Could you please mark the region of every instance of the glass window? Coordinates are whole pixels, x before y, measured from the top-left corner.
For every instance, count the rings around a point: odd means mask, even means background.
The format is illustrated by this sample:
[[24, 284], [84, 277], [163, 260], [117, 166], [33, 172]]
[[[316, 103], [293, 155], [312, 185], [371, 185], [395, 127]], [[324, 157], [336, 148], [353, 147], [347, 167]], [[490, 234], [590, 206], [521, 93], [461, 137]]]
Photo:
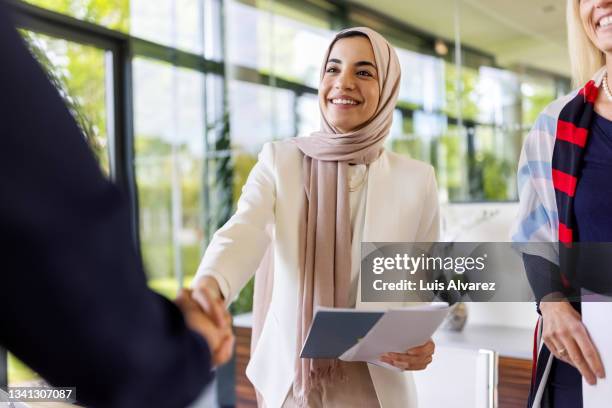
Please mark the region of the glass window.
[[273, 31], [270, 43], [270, 52], [272, 56], [272, 71], [275, 75], [313, 87], [318, 87], [322, 60], [327, 47], [333, 36], [331, 31], [310, 26], [288, 18], [276, 15], [274, 19]]
[[552, 78], [548, 78], [542, 75], [538, 76], [528, 74], [521, 77], [521, 81], [520, 90], [522, 98], [522, 122], [525, 126], [523, 130], [528, 131], [530, 127], [534, 124], [538, 116], [548, 104], [556, 98], [556, 89], [555, 82]]
[[421, 107], [424, 111], [431, 111], [442, 110], [445, 104], [444, 71], [444, 64], [443, 60], [439, 58], [410, 51], [396, 47], [397, 54], [402, 70], [402, 76], [399, 97], [399, 102], [407, 102], [415, 106]]
[[311, 22], [307, 23], [298, 20], [302, 15], [294, 10], [290, 17], [284, 16], [275, 12], [255, 8], [233, 0], [229, 0], [225, 4], [226, 10], [227, 58], [229, 63], [255, 69], [261, 72], [271, 74], [314, 87], [318, 86], [320, 66], [326, 48], [333, 35], [332, 31], [326, 28], [312, 25], [312, 19], [305, 18]]
[[106, 68], [112, 59], [111, 55], [105, 50], [31, 32], [22, 32], [34, 55], [46, 70], [51, 80], [60, 92], [72, 114], [76, 120], [105, 173], [110, 175], [109, 133], [113, 130], [106, 127], [114, 109], [106, 105], [112, 104], [111, 90], [106, 86], [107, 76]]
[[314, 94], [301, 94], [297, 101], [297, 108], [298, 118], [297, 135], [302, 136], [308, 136], [311, 132], [320, 130], [320, 115], [318, 95]]
[[[217, 0], [159, 0], [153, 1], [137, 0], [25, 0], [34, 5], [123, 32], [160, 44], [177, 48], [201, 55], [204, 51], [204, 11], [215, 12], [214, 6], [205, 7], [205, 2], [210, 3]], [[212, 34], [209, 29], [207, 33]]]
[[487, 126], [476, 126], [474, 136], [474, 150], [472, 184], [472, 200], [503, 201], [517, 199], [516, 184], [517, 148], [520, 143], [520, 132], [516, 130], [513, 131], [499, 127]]
[[266, 142], [295, 136], [296, 131], [295, 114], [295, 94], [291, 91], [234, 80], [230, 80], [229, 87], [230, 121], [233, 170], [233, 195], [235, 203], [239, 197], [243, 186], [252, 168], [257, 161], [257, 157], [262, 145]]
[[480, 123], [486, 123], [509, 127], [520, 122], [520, 86], [518, 76], [514, 73], [507, 70], [500, 69], [483, 66], [479, 70], [479, 76], [477, 84], [478, 102], [478, 114], [477, 118]]
[[229, 80], [229, 105], [232, 148], [256, 156], [265, 142], [294, 136], [296, 131], [294, 113], [295, 95], [292, 91], [235, 80]]
[[467, 201], [469, 196], [468, 167], [466, 162], [467, 150], [466, 135], [455, 125], [449, 125], [445, 134], [436, 139], [433, 154], [436, 167], [436, 174], [442, 202], [449, 201]]
[[204, 74], [141, 58], [136, 58], [133, 63], [134, 81], [135, 154], [136, 174], [138, 188], [141, 247], [151, 287], [170, 298], [175, 296], [179, 283], [195, 274], [202, 253], [204, 230], [202, 190], [204, 161]]
[[460, 112], [463, 119], [476, 120], [479, 112], [478, 105], [479, 101], [478, 84], [478, 70], [468, 67], [461, 67], [460, 72], [460, 81], [458, 70], [454, 64], [445, 62], [445, 92], [446, 98], [445, 111], [449, 116], [458, 117]]
[[128, 32], [129, 28], [130, 0], [107, 0], [103, 1], [97, 0], [24, 0], [31, 4], [73, 17], [82, 20], [90, 22], [123, 32]]
[[223, 25], [222, 2], [224, 0], [204, 0], [204, 27], [205, 57], [210, 60], [219, 61], [223, 59], [223, 34], [221, 29]]
[[203, 54], [204, 50], [203, 42], [204, 38], [203, 26], [204, 18], [204, 5], [203, 0], [158, 0], [154, 1], [144, 0], [130, 0], [130, 33], [134, 36], [164, 45], [185, 50], [197, 54]]

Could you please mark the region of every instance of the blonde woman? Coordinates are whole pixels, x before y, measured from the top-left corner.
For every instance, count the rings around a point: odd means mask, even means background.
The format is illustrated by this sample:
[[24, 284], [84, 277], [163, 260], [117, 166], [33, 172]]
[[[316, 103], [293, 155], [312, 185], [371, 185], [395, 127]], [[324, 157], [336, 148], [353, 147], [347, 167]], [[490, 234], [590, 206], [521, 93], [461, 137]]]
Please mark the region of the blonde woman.
[[244, 188], [235, 214], [215, 235], [203, 258], [196, 277], [195, 292], [207, 288], [230, 302], [251, 277], [270, 246], [273, 275], [258, 274], [256, 280], [254, 335], [255, 346], [247, 370], [247, 375], [259, 393], [260, 404], [270, 408], [285, 407], [357, 406], [408, 407], [415, 406], [414, 386], [409, 371], [424, 369], [432, 360], [434, 346], [432, 341], [402, 353], [386, 353], [381, 360], [407, 371], [399, 372], [363, 363], [342, 363], [337, 360], [300, 359], [299, 354], [317, 306], [365, 308], [359, 297], [360, 245], [362, 241], [434, 241], [438, 239], [439, 222], [436, 184], [432, 166], [386, 151], [382, 145], [390, 130], [400, 82], [400, 67], [395, 51], [381, 35], [368, 28], [351, 28], [337, 34], [328, 48], [322, 67], [319, 94], [321, 129], [308, 136], [265, 144]]
[[569, 42], [573, 79], [578, 88], [569, 94], [556, 100], [543, 111], [525, 141], [519, 167], [520, 212], [513, 239], [516, 243], [543, 242], [559, 242], [558, 251], [530, 253], [528, 245], [523, 256], [526, 269], [539, 300], [539, 311], [541, 315], [536, 332], [536, 342], [539, 346], [534, 368], [529, 404], [534, 407], [565, 407], [578, 408], [582, 406], [582, 378], [591, 385], [606, 375], [599, 354], [581, 320], [579, 301], [573, 301], [570, 285], [572, 266], [571, 242], [612, 242], [612, 184], [610, 177], [612, 173], [612, 92], [609, 79], [612, 73], [612, 1], [594, 0], [567, 0], [567, 14]]

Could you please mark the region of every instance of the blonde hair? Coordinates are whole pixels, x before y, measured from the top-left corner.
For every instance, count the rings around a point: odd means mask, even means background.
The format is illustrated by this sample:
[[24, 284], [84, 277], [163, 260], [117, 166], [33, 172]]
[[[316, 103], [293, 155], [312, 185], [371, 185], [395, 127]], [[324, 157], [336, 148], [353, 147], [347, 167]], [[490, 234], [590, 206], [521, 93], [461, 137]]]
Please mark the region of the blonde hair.
[[584, 29], [580, 15], [580, 0], [567, 0], [567, 14], [568, 44], [572, 76], [572, 81], [574, 86], [581, 86], [592, 78], [595, 72], [605, 64], [605, 57], [603, 52], [596, 47], [588, 37]]

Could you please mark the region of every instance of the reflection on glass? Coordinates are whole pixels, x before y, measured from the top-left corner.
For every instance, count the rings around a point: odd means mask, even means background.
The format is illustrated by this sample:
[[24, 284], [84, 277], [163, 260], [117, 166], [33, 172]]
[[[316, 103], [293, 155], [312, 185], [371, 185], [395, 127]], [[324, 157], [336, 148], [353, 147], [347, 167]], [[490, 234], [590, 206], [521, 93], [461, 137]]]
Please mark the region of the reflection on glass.
[[180, 282], [194, 275], [201, 256], [204, 235], [202, 210], [203, 206], [202, 195], [204, 156], [204, 113], [203, 98], [204, 76], [199, 73], [144, 59], [134, 59], [134, 66], [135, 158], [139, 205], [141, 246], [150, 284], [154, 289], [171, 298], [175, 296]]

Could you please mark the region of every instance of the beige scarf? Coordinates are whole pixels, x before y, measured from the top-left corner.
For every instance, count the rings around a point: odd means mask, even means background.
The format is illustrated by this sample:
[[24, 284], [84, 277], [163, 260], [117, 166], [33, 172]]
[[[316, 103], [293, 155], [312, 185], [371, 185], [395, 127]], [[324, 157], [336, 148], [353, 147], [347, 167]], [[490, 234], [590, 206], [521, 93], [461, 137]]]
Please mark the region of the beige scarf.
[[[339, 377], [337, 360], [325, 360], [301, 359], [299, 355], [312, 321], [315, 306], [348, 307], [351, 267], [351, 249], [350, 208], [348, 178], [348, 164], [369, 164], [378, 158], [382, 151], [384, 141], [390, 130], [400, 84], [400, 65], [395, 51], [381, 35], [369, 28], [357, 27], [341, 31], [338, 35], [350, 32], [360, 32], [367, 36], [373, 48], [378, 74], [380, 100], [374, 115], [363, 127], [346, 134], [339, 133], [326, 119], [321, 106], [321, 130], [308, 136], [294, 139], [298, 147], [304, 153], [303, 164], [304, 185], [306, 197], [300, 224], [299, 292], [296, 369], [293, 391], [294, 398], [304, 406], [310, 390], [321, 386], [321, 381]], [[256, 345], [269, 303], [272, 285], [271, 273], [262, 273], [262, 269], [271, 270], [269, 258], [266, 267], [260, 267], [256, 280], [254, 311], [254, 327], [252, 349]], [[321, 75], [322, 80], [329, 55], [336, 38], [329, 45], [322, 64]]]

